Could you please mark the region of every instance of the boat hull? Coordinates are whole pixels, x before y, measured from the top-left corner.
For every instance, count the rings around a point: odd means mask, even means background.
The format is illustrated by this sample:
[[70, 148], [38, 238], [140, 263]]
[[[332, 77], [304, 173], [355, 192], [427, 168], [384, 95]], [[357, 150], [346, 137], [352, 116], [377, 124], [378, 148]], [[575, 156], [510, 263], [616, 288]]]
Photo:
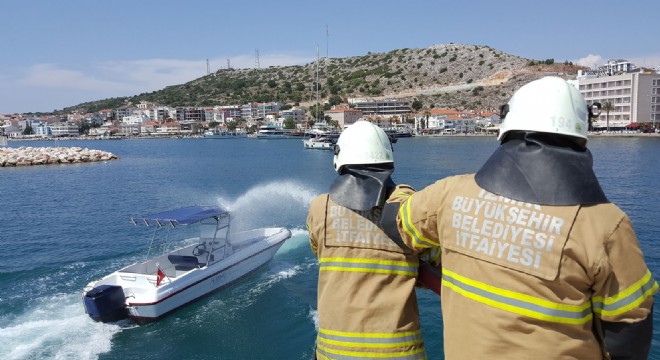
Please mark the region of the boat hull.
[[144, 324], [155, 321], [172, 313], [186, 305], [232, 284], [253, 272], [267, 263], [274, 255], [284, 242], [280, 242], [246, 258], [242, 261], [236, 262], [205, 277], [199, 280], [181, 288], [173, 287], [171, 292], [154, 302], [148, 303], [128, 302], [128, 307], [129, 317], [139, 324]]

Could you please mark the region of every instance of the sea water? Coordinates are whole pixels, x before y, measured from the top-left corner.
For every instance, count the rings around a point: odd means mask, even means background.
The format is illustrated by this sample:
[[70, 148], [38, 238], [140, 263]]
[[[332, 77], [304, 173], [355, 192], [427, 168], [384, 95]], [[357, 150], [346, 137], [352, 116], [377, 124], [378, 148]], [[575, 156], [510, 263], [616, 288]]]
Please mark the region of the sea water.
[[[320, 193], [326, 192], [334, 176], [331, 151], [305, 150], [301, 140], [208, 139], [167, 139], [157, 140], [9, 142], [11, 146], [77, 146], [109, 151], [119, 156], [119, 160], [97, 163], [41, 166], [0, 169], [0, 359], [308, 359], [312, 356], [317, 327], [316, 298], [317, 262], [310, 248], [305, 223], [309, 202]], [[286, 226], [293, 234], [268, 264], [240, 282], [188, 306], [155, 323], [137, 327], [128, 321], [117, 324], [94, 323], [85, 313], [79, 294], [89, 282], [145, 257], [150, 233], [129, 223], [130, 217], [193, 204], [223, 205], [234, 213], [233, 231], [266, 226]], [[660, 211], [660, 139], [624, 138], [594, 139], [589, 141], [597, 174], [608, 197], [630, 215], [651, 271], [660, 279], [659, 215]], [[445, 176], [476, 171], [498, 145], [494, 138], [470, 137], [400, 139], [393, 147], [396, 164], [394, 180], [420, 189]], [[439, 299], [427, 289], [418, 291], [424, 337], [429, 358], [442, 359], [442, 324]], [[660, 324], [656, 323], [651, 359], [660, 359]]]

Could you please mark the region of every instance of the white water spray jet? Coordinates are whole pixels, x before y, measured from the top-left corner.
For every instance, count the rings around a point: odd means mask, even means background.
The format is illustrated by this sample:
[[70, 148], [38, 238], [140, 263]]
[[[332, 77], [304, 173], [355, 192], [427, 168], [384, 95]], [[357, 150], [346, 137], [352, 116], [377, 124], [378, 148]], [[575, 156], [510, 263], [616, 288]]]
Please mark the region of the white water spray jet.
[[232, 232], [261, 227], [281, 226], [289, 228], [304, 227], [310, 202], [320, 193], [302, 183], [292, 180], [286, 180], [257, 185], [233, 201], [221, 198], [217, 199], [220, 205], [228, 209], [232, 214]]

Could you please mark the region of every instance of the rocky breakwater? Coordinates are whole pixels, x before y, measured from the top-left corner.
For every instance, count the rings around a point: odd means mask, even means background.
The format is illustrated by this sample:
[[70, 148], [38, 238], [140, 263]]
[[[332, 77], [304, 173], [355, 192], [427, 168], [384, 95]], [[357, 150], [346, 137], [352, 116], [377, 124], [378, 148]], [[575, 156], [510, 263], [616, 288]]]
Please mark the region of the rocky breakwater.
[[36, 147], [0, 148], [0, 167], [29, 166], [34, 165], [63, 164], [93, 162], [113, 160], [119, 157], [109, 152], [77, 147]]

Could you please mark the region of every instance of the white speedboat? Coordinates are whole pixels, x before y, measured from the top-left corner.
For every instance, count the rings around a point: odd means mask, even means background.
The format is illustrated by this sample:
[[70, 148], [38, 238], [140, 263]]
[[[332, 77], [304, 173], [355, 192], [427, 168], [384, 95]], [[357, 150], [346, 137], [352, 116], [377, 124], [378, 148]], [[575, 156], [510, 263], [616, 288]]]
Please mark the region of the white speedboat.
[[243, 138], [247, 138], [247, 133], [243, 131], [244, 132], [238, 131], [232, 131], [216, 128], [212, 129], [207, 130], [209, 131], [204, 132], [203, 137], [207, 139], [226, 139]]
[[[94, 321], [111, 322], [129, 318], [140, 324], [155, 321], [212, 292], [233, 283], [267, 263], [291, 234], [287, 228], [264, 228], [230, 234], [231, 215], [227, 211], [217, 206], [191, 206], [131, 219], [134, 224], [155, 228], [146, 261], [128, 266], [89, 284], [82, 293], [83, 302], [87, 313]], [[179, 231], [188, 234], [193, 230], [199, 230], [199, 235], [180, 239], [180, 248], [155, 255], [151, 254], [154, 248], [171, 246], [173, 239], [169, 236], [179, 228], [186, 228]]]

